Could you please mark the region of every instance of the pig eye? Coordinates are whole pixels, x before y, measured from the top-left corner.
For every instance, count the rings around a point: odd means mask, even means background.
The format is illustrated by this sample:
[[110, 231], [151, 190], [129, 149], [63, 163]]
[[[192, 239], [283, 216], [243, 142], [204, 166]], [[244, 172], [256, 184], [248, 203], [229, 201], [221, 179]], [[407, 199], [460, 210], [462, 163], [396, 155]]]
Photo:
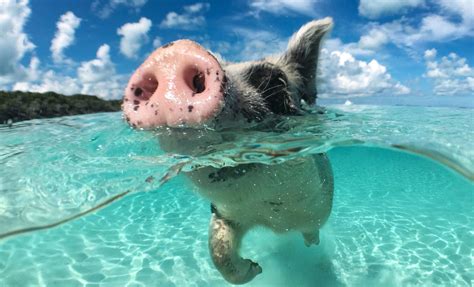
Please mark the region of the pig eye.
[[252, 86], [256, 88], [258, 92], [262, 93], [264, 97], [267, 97], [282, 90], [285, 90], [287, 86], [287, 78], [285, 73], [279, 68], [275, 65], [267, 62], [263, 62], [265, 63], [256, 64], [248, 69], [246, 74], [248, 81]]
[[277, 114], [294, 114], [296, 111], [296, 107], [292, 100], [292, 99], [287, 88], [288, 79], [285, 73], [277, 66], [268, 62], [263, 62], [250, 67], [246, 73], [247, 82], [254, 87], [264, 100], [271, 111]]

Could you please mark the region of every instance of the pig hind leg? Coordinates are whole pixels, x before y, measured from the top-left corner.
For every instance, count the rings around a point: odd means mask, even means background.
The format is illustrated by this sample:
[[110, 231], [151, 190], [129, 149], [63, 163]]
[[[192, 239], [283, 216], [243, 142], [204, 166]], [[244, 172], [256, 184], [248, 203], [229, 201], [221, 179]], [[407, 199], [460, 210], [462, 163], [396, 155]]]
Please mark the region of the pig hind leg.
[[209, 238], [209, 249], [213, 263], [225, 279], [229, 282], [235, 284], [243, 284], [248, 282], [263, 271], [261, 267], [256, 263], [248, 259], [243, 259], [238, 253], [241, 241], [246, 229], [231, 221], [220, 218], [217, 214], [213, 213], [210, 223]]

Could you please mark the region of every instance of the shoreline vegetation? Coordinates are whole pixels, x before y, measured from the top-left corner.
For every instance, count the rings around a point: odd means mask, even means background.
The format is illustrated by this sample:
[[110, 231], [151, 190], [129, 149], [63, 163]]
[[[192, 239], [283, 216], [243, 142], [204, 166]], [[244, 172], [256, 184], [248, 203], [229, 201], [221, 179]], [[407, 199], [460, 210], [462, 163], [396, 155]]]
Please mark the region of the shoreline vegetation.
[[51, 92], [41, 93], [14, 91], [0, 91], [0, 124], [9, 124], [16, 122], [34, 119], [48, 118], [65, 116], [104, 112], [114, 112], [120, 110], [121, 100], [103, 100], [95, 96], [85, 95], [80, 94], [68, 96]]

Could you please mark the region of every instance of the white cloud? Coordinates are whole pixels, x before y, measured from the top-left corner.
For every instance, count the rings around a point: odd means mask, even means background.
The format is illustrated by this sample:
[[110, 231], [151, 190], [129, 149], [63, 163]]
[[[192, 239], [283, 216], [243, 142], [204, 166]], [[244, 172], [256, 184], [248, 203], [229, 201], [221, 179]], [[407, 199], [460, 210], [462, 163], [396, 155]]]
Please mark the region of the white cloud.
[[399, 14], [405, 11], [410, 8], [413, 8], [421, 6], [425, 4], [425, 0], [360, 0], [358, 10], [360, 15], [373, 19], [386, 15], [392, 15]]
[[[337, 46], [338, 49], [357, 55], [373, 55], [387, 44], [391, 43], [398, 47], [403, 49], [413, 56], [417, 57], [418, 49], [426, 43], [443, 42], [474, 36], [474, 2], [471, 0], [431, 0], [437, 4], [434, 8], [440, 10], [429, 13], [425, 13], [422, 17], [416, 18], [403, 17], [399, 19], [383, 23], [371, 22], [364, 26], [362, 31], [366, 31], [360, 38], [358, 42], [342, 44], [339, 39], [332, 39], [332, 45]], [[401, 11], [407, 7], [411, 7], [424, 6], [424, 1], [415, 0], [403, 1], [362, 1], [360, 3], [359, 10], [363, 10], [367, 15], [380, 15], [376, 13], [386, 13], [383, 11]], [[368, 14], [370, 10], [372, 14]]]
[[57, 30], [53, 39], [51, 43], [50, 50], [52, 53], [53, 60], [55, 63], [70, 62], [70, 60], [65, 58], [63, 50], [68, 47], [74, 43], [75, 37], [75, 31], [79, 26], [82, 20], [73, 13], [69, 11], [62, 15], [56, 24]]
[[187, 6], [184, 7], [184, 10], [188, 13], [198, 13], [201, 11], [206, 11], [210, 8], [210, 4], [208, 3], [195, 3], [195, 4]]
[[380, 29], [370, 29], [369, 27], [369, 31], [366, 35], [361, 36], [358, 42], [344, 43], [338, 38], [327, 39], [324, 43], [330, 52], [334, 50], [346, 52], [353, 55], [362, 56], [370, 56], [374, 55], [376, 51], [381, 50], [382, 47], [390, 41], [389, 37]]
[[467, 95], [474, 96], [474, 72], [473, 68], [469, 66], [465, 58], [459, 57], [456, 53], [451, 53], [447, 56], [443, 56], [440, 60], [436, 58], [437, 53], [436, 49], [425, 50], [426, 72], [425, 76], [432, 79], [434, 83], [434, 93], [437, 95], [446, 95], [450, 96], [455, 95]]
[[165, 18], [160, 25], [161, 28], [175, 28], [185, 30], [194, 30], [199, 28], [205, 25], [206, 21], [204, 16], [199, 14], [206, 12], [210, 7], [210, 3], [197, 3], [192, 5], [186, 6], [183, 8], [185, 12], [183, 14], [179, 14], [173, 11], [167, 14]]
[[474, 36], [474, 26], [463, 22], [454, 22], [446, 17], [435, 14], [428, 14], [422, 18], [418, 24], [414, 24], [409, 20], [404, 18], [383, 24], [373, 23], [369, 24], [366, 28], [369, 32], [361, 37], [359, 42], [357, 43], [359, 48], [363, 48], [375, 50], [388, 43], [392, 43], [401, 48], [411, 51], [416, 48], [425, 43], [440, 42], [444, 42]]
[[461, 16], [461, 17], [465, 23], [470, 25], [474, 24], [474, 2], [471, 0], [437, 0], [438, 5], [443, 9], [448, 12], [452, 14]]
[[[359, 42], [344, 43], [338, 38], [332, 38], [324, 41], [325, 47], [330, 51], [336, 50], [346, 52], [353, 55], [360, 56], [371, 56], [375, 54], [375, 51], [379, 49], [380, 47], [376, 45], [376, 40], [368, 40], [368, 39], [361, 41], [360, 39]], [[381, 41], [378, 41], [379, 45], [383, 45]], [[371, 46], [368, 42], [372, 42]]]
[[31, 12], [27, 0], [21, 0], [17, 1], [9, 0], [2, 0], [0, 7], [0, 83], [2, 85], [29, 78], [35, 73], [30, 69], [34, 68], [38, 59], [33, 57], [30, 61], [30, 67], [23, 66], [21, 62], [27, 53], [33, 51], [35, 46], [29, 39], [27, 34], [24, 33], [23, 28]]
[[115, 9], [120, 6], [124, 6], [132, 9], [138, 13], [143, 6], [149, 1], [147, 0], [95, 0], [92, 5], [92, 9], [98, 16], [102, 18], [106, 18], [110, 16]]
[[125, 24], [117, 30], [117, 34], [122, 36], [120, 43], [120, 50], [122, 54], [129, 58], [138, 58], [138, 53], [143, 44], [147, 43], [149, 39], [148, 38], [147, 34], [151, 27], [152, 23], [149, 19], [142, 17], [139, 22], [133, 23], [127, 23]]
[[375, 50], [388, 43], [389, 39], [388, 37], [383, 31], [375, 29], [371, 29], [368, 34], [362, 36], [358, 42], [359, 46], [363, 49], [370, 49]]
[[321, 52], [319, 69], [321, 73], [318, 84], [321, 98], [340, 97], [356, 97], [378, 95], [393, 95], [406, 94], [410, 93], [410, 89], [399, 82], [393, 80], [387, 68], [374, 59], [369, 62], [358, 60], [351, 54], [347, 52], [335, 51], [330, 51], [322, 48]]
[[279, 15], [282, 14], [287, 14], [291, 12], [311, 16], [317, 15], [315, 5], [319, 0], [252, 0], [249, 4], [251, 8], [255, 9], [255, 15], [258, 16], [261, 11], [263, 11]]
[[153, 41], [153, 46], [154, 48], [158, 48], [158, 47], [162, 46], [162, 39], [159, 37], [155, 37], [155, 39]]
[[426, 59], [431, 59], [435, 57], [436, 57], [437, 53], [437, 50], [433, 48], [434, 49], [426, 50], [424, 53], [425, 60]]
[[[232, 30], [241, 38], [236, 42], [231, 45], [235, 48], [232, 50], [236, 53], [238, 60], [242, 61], [245, 60], [254, 60], [263, 58], [270, 55], [282, 52], [287, 48], [288, 38], [284, 38], [272, 32], [264, 30], [250, 29], [240, 27], [236, 27]], [[229, 49], [228, 46], [221, 43], [220, 47], [223, 48]], [[224, 51], [217, 51], [222, 53]]]
[[103, 44], [97, 51], [95, 59], [81, 63], [81, 65], [77, 71], [77, 76], [81, 83], [81, 93], [86, 94], [96, 95], [102, 98], [109, 99], [115, 99], [123, 96], [123, 91], [126, 84], [126, 76], [116, 74], [115, 66], [111, 59], [109, 54], [110, 48], [107, 44]]
[[109, 54], [110, 48], [107, 44], [103, 44], [105, 45], [100, 46], [96, 54], [96, 59], [84, 62], [80, 66], [77, 71], [78, 76], [82, 83], [92, 83], [107, 80], [108, 77], [115, 74], [115, 70], [114, 65], [111, 61]]
[[51, 91], [62, 94], [69, 95], [76, 94], [80, 93], [80, 86], [76, 79], [71, 77], [57, 74], [54, 71], [50, 70], [41, 75], [41, 83], [25, 82], [18, 82], [13, 86], [13, 90], [27, 91], [44, 93], [45, 92]]
[[123, 90], [126, 84], [127, 76], [116, 74], [115, 66], [111, 59], [109, 54], [110, 48], [108, 45], [104, 44], [97, 49], [96, 58], [89, 61], [82, 62], [77, 71], [76, 77], [60, 74], [52, 70], [41, 73], [38, 77], [39, 81], [26, 81], [18, 82], [13, 86], [13, 90], [17, 90], [37, 92], [42, 92], [53, 91], [64, 95], [81, 94], [95, 95], [105, 99], [115, 99], [120, 98], [123, 94]]
[[469, 27], [462, 24], [456, 23], [450, 21], [444, 17], [439, 15], [428, 15], [422, 19], [421, 25], [418, 32], [412, 33], [409, 38], [413, 41], [440, 41], [459, 38], [469, 34]]

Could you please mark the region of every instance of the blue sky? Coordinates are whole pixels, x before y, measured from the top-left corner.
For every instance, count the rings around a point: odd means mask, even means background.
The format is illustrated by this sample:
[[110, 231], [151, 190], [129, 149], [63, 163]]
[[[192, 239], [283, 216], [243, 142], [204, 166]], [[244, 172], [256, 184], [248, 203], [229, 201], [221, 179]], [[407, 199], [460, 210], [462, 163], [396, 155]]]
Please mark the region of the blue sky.
[[470, 0], [334, 0], [315, 0], [309, 1], [285, 0], [199, 1], [105, 0], [83, 1], [71, 0], [0, 0], [0, 89], [37, 91], [42, 92], [50, 90], [66, 94], [84, 93], [98, 95], [106, 99], [120, 98], [128, 77], [155, 47], [178, 38], [191, 38], [229, 61], [251, 60], [284, 50], [288, 37], [302, 25], [310, 20], [331, 16], [336, 25], [322, 47], [320, 64], [319, 89], [321, 98], [328, 102], [343, 102], [347, 99], [357, 103], [474, 106], [474, 42], [474, 1]]

